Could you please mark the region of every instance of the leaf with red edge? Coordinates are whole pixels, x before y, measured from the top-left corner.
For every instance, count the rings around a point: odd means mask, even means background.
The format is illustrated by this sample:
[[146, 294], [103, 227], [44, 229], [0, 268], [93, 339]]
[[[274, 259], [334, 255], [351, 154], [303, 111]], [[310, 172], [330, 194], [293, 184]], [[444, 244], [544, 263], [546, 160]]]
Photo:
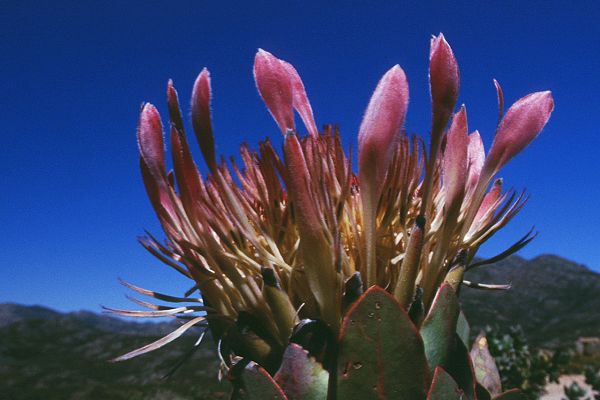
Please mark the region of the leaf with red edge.
[[400, 399], [413, 400], [424, 399], [428, 372], [422, 340], [406, 312], [392, 296], [380, 287], [373, 286], [362, 295], [351, 307], [344, 318], [339, 338], [337, 398], [346, 400], [385, 399]]
[[323, 369], [321, 365], [308, 355], [308, 352], [298, 345], [292, 342], [287, 348], [284, 353], [281, 366], [274, 378], [285, 393], [289, 400], [296, 400], [311, 399], [318, 400], [327, 398], [328, 382], [329, 376], [328, 372]]
[[249, 362], [242, 372], [234, 381], [234, 391], [231, 397], [232, 400], [288, 400], [283, 391], [267, 371], [254, 362]]
[[427, 400], [460, 400], [464, 398], [464, 394], [452, 377], [443, 369], [441, 367], [437, 367], [434, 372], [433, 379], [427, 396]]

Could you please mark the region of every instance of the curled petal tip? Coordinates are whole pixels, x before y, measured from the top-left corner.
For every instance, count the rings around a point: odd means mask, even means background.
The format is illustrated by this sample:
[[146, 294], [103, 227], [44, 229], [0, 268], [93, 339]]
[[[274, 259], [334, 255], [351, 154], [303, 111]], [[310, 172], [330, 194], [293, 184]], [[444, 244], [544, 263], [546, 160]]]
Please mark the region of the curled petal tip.
[[269, 52], [259, 49], [255, 57], [254, 67], [253, 71], [258, 91], [270, 112], [284, 135], [288, 129], [295, 129], [293, 114], [293, 88], [289, 73], [284, 63]]
[[511, 106], [500, 123], [493, 143], [486, 161], [486, 166], [492, 174], [496, 172], [511, 159], [531, 143], [541, 131], [547, 123], [554, 108], [554, 101], [550, 91], [537, 92], [532, 93], [520, 99]]

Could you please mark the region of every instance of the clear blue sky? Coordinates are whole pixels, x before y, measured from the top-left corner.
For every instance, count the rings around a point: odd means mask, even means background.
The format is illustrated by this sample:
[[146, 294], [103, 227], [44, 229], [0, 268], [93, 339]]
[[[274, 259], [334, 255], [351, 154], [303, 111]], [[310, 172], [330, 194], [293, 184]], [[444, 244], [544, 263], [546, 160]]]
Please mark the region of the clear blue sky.
[[519, 254], [529, 257], [544, 253], [557, 254], [600, 270], [599, 194], [600, 96], [600, 6], [598, 2], [509, 1], [437, 2], [323, 2], [295, 1], [252, 2], [74, 1], [48, 2], [13, 0], [0, 3], [0, 116], [2, 135], [0, 214], [0, 300], [42, 304], [62, 310], [98, 309], [99, 304], [124, 307], [126, 290], [117, 283], [118, 276], [148, 288], [178, 293], [188, 288], [189, 283], [151, 257], [135, 241], [145, 228], [162, 237], [139, 176], [135, 129], [140, 102], [151, 101], [164, 113], [166, 80], [172, 77], [185, 106], [197, 73], [206, 65], [213, 73], [214, 121], [219, 153], [234, 155], [241, 140], [254, 144], [267, 135], [278, 140], [279, 132], [256, 92], [251, 73], [254, 53], [259, 46], [293, 63], [304, 79], [318, 124], [338, 123], [348, 144], [355, 144], [360, 117], [381, 74], [398, 62], [409, 77], [411, 96], [406, 126], [410, 132], [428, 133], [430, 113], [427, 73], [429, 37], [443, 31], [455, 51], [461, 69], [461, 101], [467, 104], [470, 127], [480, 129], [487, 149], [491, 143], [497, 110], [492, 78], [501, 81], [508, 105], [528, 92], [551, 89], [557, 106], [546, 130], [525, 152], [511, 162], [502, 174], [508, 187], [527, 188], [533, 197], [519, 216], [482, 251], [485, 256], [504, 248], [535, 224], [541, 236]]

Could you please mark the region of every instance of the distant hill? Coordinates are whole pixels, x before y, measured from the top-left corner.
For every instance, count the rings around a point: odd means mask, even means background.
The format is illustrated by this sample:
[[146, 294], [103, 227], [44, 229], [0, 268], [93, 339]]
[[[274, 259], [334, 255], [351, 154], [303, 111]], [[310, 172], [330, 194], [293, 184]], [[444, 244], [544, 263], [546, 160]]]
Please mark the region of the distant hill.
[[463, 288], [461, 294], [461, 300], [465, 313], [475, 332], [487, 325], [497, 326], [502, 329], [515, 324], [520, 324], [532, 345], [552, 348], [564, 344], [572, 344], [579, 336], [600, 336], [600, 275], [584, 266], [553, 255], [544, 255], [528, 260], [514, 256], [493, 265], [482, 266], [468, 273], [465, 278], [475, 282], [492, 283], [511, 283], [513, 287], [509, 291], [495, 292]]
[[[161, 379], [188, 352], [196, 338], [192, 333], [157, 351], [123, 363], [109, 364], [107, 360], [144, 345], [173, 330], [173, 323], [137, 323], [84, 311], [64, 314], [39, 306], [25, 306], [14, 304], [0, 304], [0, 400], [42, 399], [46, 400], [61, 399], [145, 400], [160, 399], [227, 399], [228, 384], [219, 384], [216, 378], [218, 364], [212, 340], [207, 338], [190, 360], [168, 380]], [[518, 257], [512, 257], [502, 262], [469, 272], [467, 278], [475, 282], [492, 283], [512, 283], [513, 288], [505, 292], [493, 292], [462, 288], [461, 299], [474, 334], [488, 324], [503, 329], [515, 324], [521, 324], [531, 343], [538, 346], [553, 347], [563, 344], [572, 344], [578, 336], [600, 336], [600, 275], [583, 266], [555, 256], [547, 255], [528, 260]]]
[[187, 335], [165, 348], [126, 362], [110, 364], [108, 360], [156, 340], [165, 333], [173, 330], [173, 324], [136, 323], [87, 312], [63, 314], [38, 306], [29, 307], [12, 304], [0, 304], [0, 400], [62, 400], [71, 399], [134, 400], [171, 399], [175, 400], [194, 399], [225, 399], [228, 388], [226, 384], [220, 385], [217, 381], [217, 362], [212, 339], [208, 338], [190, 360], [168, 380], [162, 379], [185, 355], [193, 346], [197, 336]]

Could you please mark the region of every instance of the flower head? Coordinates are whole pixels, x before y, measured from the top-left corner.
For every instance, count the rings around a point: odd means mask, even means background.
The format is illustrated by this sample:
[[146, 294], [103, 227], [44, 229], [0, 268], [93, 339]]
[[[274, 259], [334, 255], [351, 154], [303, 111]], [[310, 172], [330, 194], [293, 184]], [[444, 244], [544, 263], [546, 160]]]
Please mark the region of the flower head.
[[[426, 310], [443, 281], [462, 282], [462, 271], [468, 268], [480, 245], [506, 224], [526, 202], [523, 194], [503, 193], [500, 181], [488, 188], [501, 167], [535, 138], [547, 122], [553, 107], [551, 92], [534, 93], [516, 102], [500, 122], [493, 146], [486, 158], [479, 132], [468, 133], [466, 107], [454, 113], [459, 83], [458, 67], [452, 50], [442, 35], [432, 38], [430, 57], [430, 80], [433, 114], [431, 146], [426, 155], [422, 139], [406, 135], [403, 128], [409, 98], [407, 78], [399, 66], [392, 67], [380, 80], [369, 102], [358, 135], [358, 173], [353, 172], [351, 160], [343, 148], [338, 130], [330, 125], [318, 132], [303, 81], [292, 65], [261, 49], [255, 56], [254, 73], [257, 89], [285, 139], [281, 154], [265, 139], [255, 151], [243, 144], [240, 150], [242, 165], [216, 161], [210, 111], [211, 91], [209, 72], [204, 68], [195, 82], [191, 104], [192, 125], [209, 172], [206, 177], [201, 176], [190, 154], [176, 92], [170, 81], [167, 91], [173, 171], [166, 170], [161, 119], [155, 106], [144, 104], [138, 126], [141, 170], [148, 195], [167, 237], [164, 242], [149, 235], [139, 239], [145, 248], [169, 266], [193, 281], [202, 298], [169, 296], [130, 286], [139, 292], [163, 300], [200, 304], [169, 308], [139, 302], [154, 310], [135, 315], [190, 317], [190, 313], [202, 312], [175, 333], [175, 337], [193, 324], [208, 325], [218, 339], [228, 343], [232, 354], [248, 357], [267, 366], [277, 360], [299, 319], [321, 320], [334, 334], [338, 330], [345, 301], [355, 292], [376, 284], [395, 296], [405, 308], [410, 307], [418, 291]], [[294, 122], [295, 110], [310, 134], [300, 138]], [[129, 358], [174, 339], [170, 335], [167, 340], [121, 357]], [[517, 250], [533, 238], [528, 234], [505, 253]]]

